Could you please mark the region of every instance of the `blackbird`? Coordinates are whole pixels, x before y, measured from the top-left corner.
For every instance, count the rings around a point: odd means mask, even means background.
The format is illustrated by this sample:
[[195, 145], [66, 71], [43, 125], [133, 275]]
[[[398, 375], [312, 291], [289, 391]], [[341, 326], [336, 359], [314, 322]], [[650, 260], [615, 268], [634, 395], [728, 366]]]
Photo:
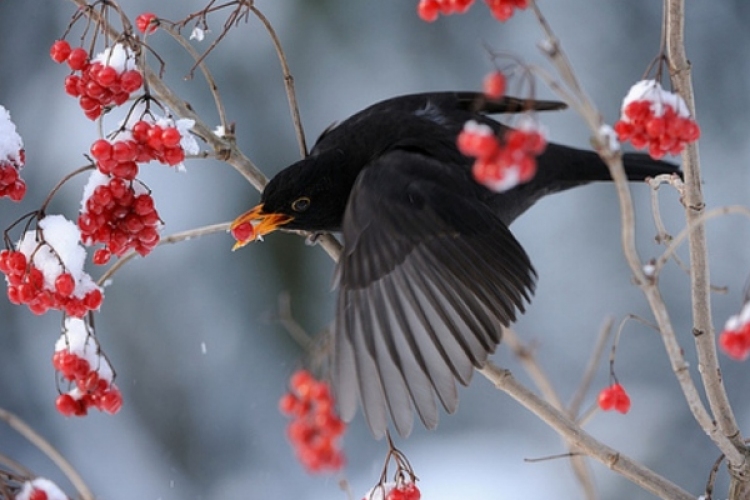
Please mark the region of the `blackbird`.
[[[552, 101], [534, 101], [506, 98], [492, 102], [473, 92], [439, 92], [394, 97], [371, 106], [323, 132], [307, 157], [278, 173], [265, 187], [259, 205], [237, 218], [232, 227], [252, 221], [256, 234], [236, 247], [281, 227], [295, 230], [343, 232], [343, 249], [336, 271], [338, 298], [333, 332], [331, 374], [334, 393], [342, 419], [350, 421], [360, 400], [367, 423], [376, 438], [384, 436], [390, 419], [400, 435], [407, 436], [412, 430], [414, 409], [427, 429], [436, 427], [438, 420], [437, 398], [448, 413], [456, 411], [458, 399], [455, 381], [467, 386], [476, 367], [482, 367], [501, 340], [502, 329], [514, 320], [534, 291], [536, 274], [524, 249], [508, 229], [510, 223], [543, 196], [594, 181], [611, 180], [608, 169], [596, 153], [550, 143], [537, 159], [538, 171], [532, 180], [500, 194], [489, 190], [471, 178], [473, 159], [460, 154], [455, 142], [467, 119], [488, 125], [499, 134], [508, 129], [485, 114], [562, 109], [564, 104]], [[678, 171], [677, 166], [642, 155], [625, 153], [624, 164], [629, 181]]]

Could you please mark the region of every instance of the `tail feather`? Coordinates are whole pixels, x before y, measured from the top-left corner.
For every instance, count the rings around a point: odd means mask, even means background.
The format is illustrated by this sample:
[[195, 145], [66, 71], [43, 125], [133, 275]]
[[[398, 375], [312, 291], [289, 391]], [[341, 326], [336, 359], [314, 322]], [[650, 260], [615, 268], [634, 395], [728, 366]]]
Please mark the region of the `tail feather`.
[[[623, 162], [628, 179], [632, 181], [644, 180], [648, 177], [654, 177], [658, 175], [673, 173], [682, 176], [679, 166], [669, 162], [659, 160], [655, 160], [646, 154], [638, 153], [625, 153], [623, 156]], [[610, 180], [609, 176], [604, 180]]]

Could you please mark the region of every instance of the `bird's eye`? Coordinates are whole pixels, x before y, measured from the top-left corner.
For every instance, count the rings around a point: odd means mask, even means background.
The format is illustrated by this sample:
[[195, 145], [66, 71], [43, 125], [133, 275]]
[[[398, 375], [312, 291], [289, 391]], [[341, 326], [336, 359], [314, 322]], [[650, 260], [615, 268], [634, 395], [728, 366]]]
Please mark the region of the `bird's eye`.
[[302, 212], [306, 211], [309, 207], [311, 202], [309, 198], [304, 196], [295, 200], [292, 204], [292, 209], [297, 212]]

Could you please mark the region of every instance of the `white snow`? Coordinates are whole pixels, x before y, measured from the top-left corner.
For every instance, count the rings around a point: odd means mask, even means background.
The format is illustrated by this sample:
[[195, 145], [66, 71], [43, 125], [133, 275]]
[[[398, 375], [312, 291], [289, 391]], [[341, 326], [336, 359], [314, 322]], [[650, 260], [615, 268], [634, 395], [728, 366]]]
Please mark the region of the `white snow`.
[[[91, 369], [97, 371], [99, 378], [111, 383], [113, 376], [113, 372], [111, 367], [106, 358], [100, 355], [97, 341], [93, 335], [90, 335], [84, 320], [77, 318], [67, 317], [65, 321], [63, 333], [57, 341], [55, 347], [55, 352], [66, 350], [87, 361]], [[75, 397], [73, 393], [70, 394]]]
[[520, 183], [520, 170], [517, 164], [504, 169], [504, 174], [501, 179], [493, 180], [482, 180], [481, 182], [490, 189], [497, 192], [502, 192], [511, 189]]
[[128, 70], [135, 69], [136, 67], [135, 56], [131, 49], [128, 47], [118, 43], [113, 46], [102, 51], [93, 58], [92, 62], [98, 62], [103, 65], [112, 67], [120, 74]]
[[55, 291], [55, 279], [64, 272], [63, 265], [75, 280], [75, 288], [73, 294], [76, 298], [82, 298], [90, 291], [98, 287], [89, 275], [83, 269], [86, 256], [86, 252], [81, 244], [79, 228], [60, 214], [43, 217], [38, 223], [38, 227], [46, 244], [37, 241], [37, 230], [28, 230], [17, 244], [17, 250], [21, 251], [29, 260], [33, 256], [33, 265], [43, 273], [45, 290]]
[[41, 477], [37, 477], [31, 481], [25, 481], [19, 493], [16, 495], [15, 500], [29, 500], [33, 490], [41, 490], [45, 492], [47, 496], [47, 500], [68, 500], [67, 496], [56, 484], [49, 480]]
[[482, 124], [474, 120], [469, 120], [464, 124], [463, 131], [475, 134], [482, 136], [491, 136], [495, 134], [492, 128], [485, 124]]
[[86, 206], [87, 200], [92, 196], [95, 189], [100, 186], [108, 184], [112, 178], [96, 169], [94, 169], [90, 175], [83, 189], [80, 212], [87, 213]]
[[608, 149], [613, 153], [621, 150], [620, 143], [617, 138], [617, 134], [611, 126], [607, 124], [604, 124], [599, 127], [598, 134], [600, 138], [602, 138], [607, 145]]
[[205, 31], [202, 29], [196, 26], [192, 31], [190, 36], [189, 39], [192, 40], [196, 40], [199, 42], [203, 41], [205, 37]]
[[17, 132], [15, 124], [12, 122], [9, 111], [0, 104], [0, 162], [6, 160], [10, 161], [19, 168], [21, 167], [20, 152], [23, 148], [23, 140]]
[[369, 490], [362, 498], [362, 500], [384, 500], [396, 486], [396, 482], [387, 482], [382, 485], [378, 485]]
[[670, 105], [680, 117], [687, 118], [691, 116], [683, 98], [677, 94], [664, 90], [659, 82], [655, 80], [641, 80], [632, 86], [623, 101], [622, 108], [622, 114], [625, 116], [624, 110], [632, 101], [645, 100], [651, 102], [651, 109], [656, 117], [664, 115], [666, 105]]

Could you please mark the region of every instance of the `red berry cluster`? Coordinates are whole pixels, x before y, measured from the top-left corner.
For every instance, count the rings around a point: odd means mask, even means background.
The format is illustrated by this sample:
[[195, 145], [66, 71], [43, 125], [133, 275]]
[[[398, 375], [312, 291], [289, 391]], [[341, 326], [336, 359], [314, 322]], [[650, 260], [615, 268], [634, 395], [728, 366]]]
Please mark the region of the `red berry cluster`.
[[512, 17], [516, 9], [523, 10], [527, 8], [529, 4], [529, 0], [485, 0], [493, 16], [501, 22], [505, 22]]
[[26, 184], [24, 180], [20, 178], [20, 170], [23, 166], [25, 162], [25, 154], [24, 150], [20, 150], [17, 155], [17, 159], [0, 159], [0, 198], [7, 197], [16, 202], [21, 200], [24, 196], [26, 192]]
[[386, 497], [386, 500], [420, 500], [422, 494], [414, 482], [406, 482], [396, 486], [396, 487], [392, 489]]
[[89, 362], [66, 349], [55, 351], [52, 361], [54, 367], [67, 380], [76, 385], [71, 391], [59, 395], [55, 403], [57, 409], [63, 416], [85, 416], [91, 407], [112, 414], [118, 413], [122, 405], [122, 396], [118, 388], [105, 377], [101, 377], [97, 370], [92, 368]]
[[143, 120], [139, 120], [133, 124], [132, 128], [128, 131], [131, 138], [111, 142], [105, 139], [99, 139], [92, 144], [90, 151], [96, 162], [97, 167], [102, 173], [128, 180], [134, 180], [138, 173], [138, 163], [145, 163], [155, 160], [163, 164], [174, 166], [183, 162], [185, 158], [185, 152], [181, 145], [182, 135], [175, 126], [162, 126]]
[[613, 126], [620, 141], [630, 141], [636, 149], [648, 149], [649, 155], [658, 160], [667, 154], [677, 155], [681, 153], [687, 143], [696, 141], [700, 135], [700, 128], [690, 116], [685, 103], [680, 96], [662, 89], [658, 82], [651, 80], [646, 80], [635, 84], [623, 102], [621, 119]]
[[719, 337], [719, 345], [724, 352], [731, 358], [738, 361], [742, 361], [748, 358], [750, 354], [750, 302], [744, 306], [740, 314], [733, 316], [728, 319], [722, 332]]
[[63, 333], [56, 343], [52, 362], [55, 369], [73, 386], [71, 390], [60, 395], [56, 401], [57, 411], [66, 416], [84, 416], [91, 407], [112, 414], [118, 412], [122, 405], [122, 395], [113, 381], [113, 371], [108, 361], [101, 353], [96, 339], [90, 332], [89, 326], [82, 319], [68, 318], [65, 322]]
[[605, 411], [615, 410], [623, 414], [627, 413], [629, 411], [631, 404], [630, 398], [622, 386], [618, 383], [614, 383], [601, 391], [598, 397], [598, 403], [601, 409]]
[[399, 479], [397, 482], [381, 483], [366, 493], [362, 500], [421, 500], [421, 493], [414, 480], [403, 480]]
[[77, 218], [83, 243], [90, 246], [99, 243], [106, 245], [94, 253], [94, 263], [101, 265], [106, 264], [112, 255], [121, 256], [131, 248], [144, 257], [158, 244], [160, 238], [157, 228], [161, 221], [155, 208], [153, 198], [142, 186], [116, 177], [111, 179], [104, 177], [104, 183], [94, 188], [90, 197], [84, 201], [84, 209]]
[[421, 19], [427, 22], [434, 22], [440, 14], [445, 15], [450, 15], [456, 13], [461, 14], [467, 11], [475, 0], [420, 0], [417, 9], [418, 14]]
[[33, 313], [39, 315], [43, 314], [50, 309], [60, 310], [73, 317], [83, 317], [88, 311], [98, 309], [102, 303], [103, 297], [101, 290], [97, 287], [90, 290], [81, 297], [74, 296], [76, 281], [69, 272], [61, 272], [54, 281], [54, 288], [50, 289], [45, 283], [44, 275], [24, 253], [20, 251], [6, 250], [0, 251], [0, 272], [5, 274], [8, 285], [7, 295], [10, 302], [17, 305], [26, 304]]
[[[459, 14], [464, 13], [473, 5], [474, 0], [420, 0], [417, 9], [418, 14], [421, 19], [427, 22], [431, 22], [436, 21], [440, 14], [444, 15]], [[501, 22], [508, 20], [513, 14], [515, 9], [524, 9], [528, 7], [528, 0], [485, 0], [493, 16]]]
[[472, 172], [475, 180], [495, 191], [501, 192], [512, 188], [521, 183], [529, 181], [535, 175], [537, 167], [536, 157], [543, 152], [546, 146], [546, 141], [543, 135], [535, 128], [529, 124], [521, 129], [509, 129], [501, 142], [490, 127], [470, 120], [465, 125], [457, 140], [458, 147], [462, 154], [476, 158]]
[[313, 472], [336, 471], [342, 469], [344, 462], [344, 456], [338, 441], [345, 431], [346, 425], [335, 413], [333, 398], [329, 386], [326, 382], [316, 380], [307, 370], [298, 370], [290, 379], [291, 391], [282, 397], [279, 404], [282, 413], [292, 418], [287, 430], [288, 436], [294, 446], [298, 458], [307, 470]]
[[114, 66], [107, 64], [109, 57], [114, 58], [115, 51], [124, 51], [127, 59], [132, 59], [129, 49], [123, 48], [120, 44], [114, 47], [107, 57], [99, 57], [103, 62], [91, 60], [87, 51], [80, 47], [72, 49], [66, 40], [59, 40], [54, 42], [50, 51], [51, 58], [58, 63], [67, 62], [74, 73], [65, 78], [64, 87], [66, 93], [79, 99], [79, 104], [87, 117], [93, 120], [101, 116], [105, 108], [111, 105], [121, 105], [127, 101], [132, 93], [138, 90], [143, 85], [143, 77], [137, 69], [119, 69]]
[[135, 23], [138, 30], [143, 33], [150, 34], [157, 30], [159, 22], [156, 15], [150, 12], [146, 12], [138, 15], [135, 20]]
[[486, 98], [494, 100], [500, 99], [505, 93], [507, 83], [505, 75], [499, 71], [493, 71], [486, 76], [483, 82], [483, 92]]

